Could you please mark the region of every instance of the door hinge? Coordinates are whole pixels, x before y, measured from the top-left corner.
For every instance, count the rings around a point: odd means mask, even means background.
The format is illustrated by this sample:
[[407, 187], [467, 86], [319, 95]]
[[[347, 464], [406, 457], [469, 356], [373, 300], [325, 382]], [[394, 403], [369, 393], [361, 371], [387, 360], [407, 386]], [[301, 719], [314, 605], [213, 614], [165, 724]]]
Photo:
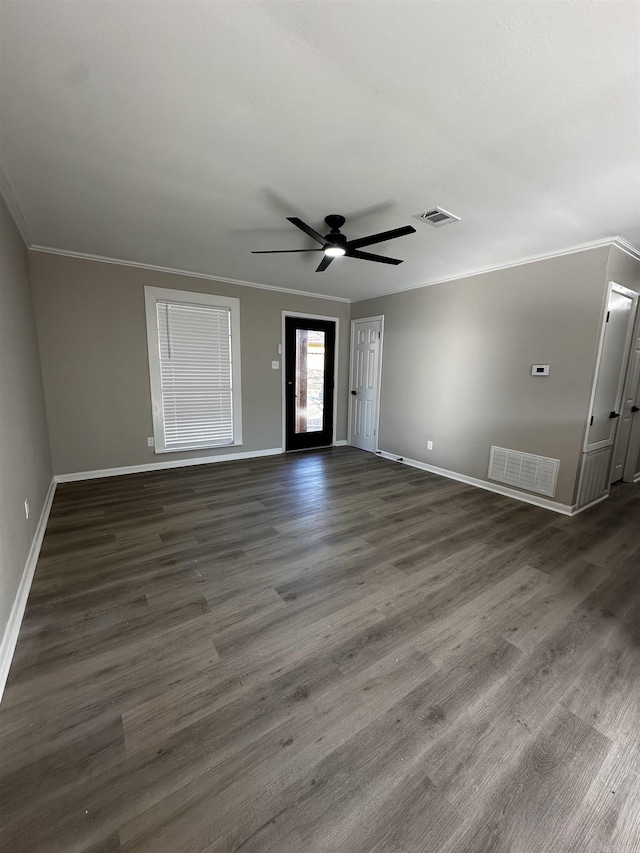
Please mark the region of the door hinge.
[[590, 419], [590, 426], [593, 425], [594, 419], [594, 415], [592, 415]]
[[375, 428], [373, 433], [374, 437], [376, 436], [376, 432]]
[[610, 319], [610, 309], [607, 313], [606, 322], [608, 323]]
[[378, 338], [380, 341], [381, 337], [381, 333], [379, 330], [378, 334]]

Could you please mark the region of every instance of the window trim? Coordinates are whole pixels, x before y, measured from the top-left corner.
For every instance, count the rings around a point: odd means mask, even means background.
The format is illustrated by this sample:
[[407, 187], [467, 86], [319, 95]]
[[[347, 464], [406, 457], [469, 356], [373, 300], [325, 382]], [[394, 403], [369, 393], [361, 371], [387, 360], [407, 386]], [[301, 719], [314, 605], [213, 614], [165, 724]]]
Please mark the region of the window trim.
[[[222, 448], [242, 445], [241, 345], [240, 340], [240, 300], [234, 297], [222, 296], [206, 293], [185, 291], [145, 285], [144, 290], [151, 402], [155, 453], [172, 453], [213, 448]], [[232, 389], [233, 433], [233, 442], [225, 444], [196, 445], [189, 447], [166, 447], [164, 441], [164, 424], [162, 410], [162, 393], [156, 305], [158, 301], [172, 301], [178, 303], [201, 305], [230, 308]]]

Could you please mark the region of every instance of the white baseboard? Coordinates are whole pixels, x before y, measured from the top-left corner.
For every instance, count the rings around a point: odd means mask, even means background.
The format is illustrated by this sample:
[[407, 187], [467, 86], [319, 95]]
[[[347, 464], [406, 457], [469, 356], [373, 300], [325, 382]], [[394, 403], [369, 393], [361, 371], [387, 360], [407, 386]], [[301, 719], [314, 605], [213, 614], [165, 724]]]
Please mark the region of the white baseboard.
[[345, 439], [346, 440], [337, 440], [333, 442], [333, 446], [337, 447], [342, 446], [347, 446], [349, 442]]
[[576, 514], [574, 507], [518, 491], [514, 489], [487, 481], [465, 475], [405, 457], [379, 450], [376, 454], [386, 459], [404, 464], [432, 473], [508, 497], [559, 513], [568, 516]]
[[607, 493], [585, 505], [579, 508], [577, 504], [572, 507], [571, 516], [576, 515], [596, 505], [609, 498], [609, 491]]
[[63, 483], [102, 478], [145, 472], [223, 462], [257, 458], [283, 454], [283, 448], [272, 448], [264, 450], [251, 451], [177, 460], [173, 460], [135, 465], [54, 475], [56, 483]]
[[50, 484], [27, 558], [20, 583], [13, 604], [0, 646], [0, 702], [2, 697], [8, 676], [28, 598], [48, 520], [56, 488], [56, 481], [54, 477]]

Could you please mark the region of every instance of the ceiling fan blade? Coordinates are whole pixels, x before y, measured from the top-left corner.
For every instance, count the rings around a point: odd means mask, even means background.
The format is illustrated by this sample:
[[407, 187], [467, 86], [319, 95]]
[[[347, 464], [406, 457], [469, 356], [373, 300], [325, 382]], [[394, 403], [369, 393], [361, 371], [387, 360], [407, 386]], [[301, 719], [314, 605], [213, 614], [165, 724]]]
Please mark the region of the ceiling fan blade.
[[327, 269], [327, 268], [331, 263], [334, 259], [333, 257], [325, 255], [316, 269], [316, 272], [321, 272]]
[[347, 242], [347, 249], [354, 249], [397, 238], [408, 234], [415, 233], [416, 229], [411, 226], [405, 226], [403, 227], [375, 234], [368, 237], [358, 238]]
[[312, 238], [318, 242], [324, 247], [328, 244], [324, 237], [304, 222], [299, 217], [287, 217], [288, 222], [289, 221]]
[[347, 251], [347, 257], [351, 257], [371, 261], [395, 265], [401, 264], [403, 261], [395, 258], [391, 258], [357, 250]]
[[321, 247], [316, 249], [306, 249], [284, 250], [252, 250], [252, 254], [271, 253], [287, 253], [310, 252], [319, 252], [324, 250]]

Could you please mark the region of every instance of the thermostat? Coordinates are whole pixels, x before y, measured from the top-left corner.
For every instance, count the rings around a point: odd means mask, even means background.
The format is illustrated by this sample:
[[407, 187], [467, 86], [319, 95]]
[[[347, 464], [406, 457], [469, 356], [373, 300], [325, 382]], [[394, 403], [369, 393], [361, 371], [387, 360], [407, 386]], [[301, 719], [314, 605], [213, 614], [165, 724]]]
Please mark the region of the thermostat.
[[545, 376], [549, 375], [550, 371], [550, 364], [535, 364], [531, 366], [531, 375], [538, 376]]

